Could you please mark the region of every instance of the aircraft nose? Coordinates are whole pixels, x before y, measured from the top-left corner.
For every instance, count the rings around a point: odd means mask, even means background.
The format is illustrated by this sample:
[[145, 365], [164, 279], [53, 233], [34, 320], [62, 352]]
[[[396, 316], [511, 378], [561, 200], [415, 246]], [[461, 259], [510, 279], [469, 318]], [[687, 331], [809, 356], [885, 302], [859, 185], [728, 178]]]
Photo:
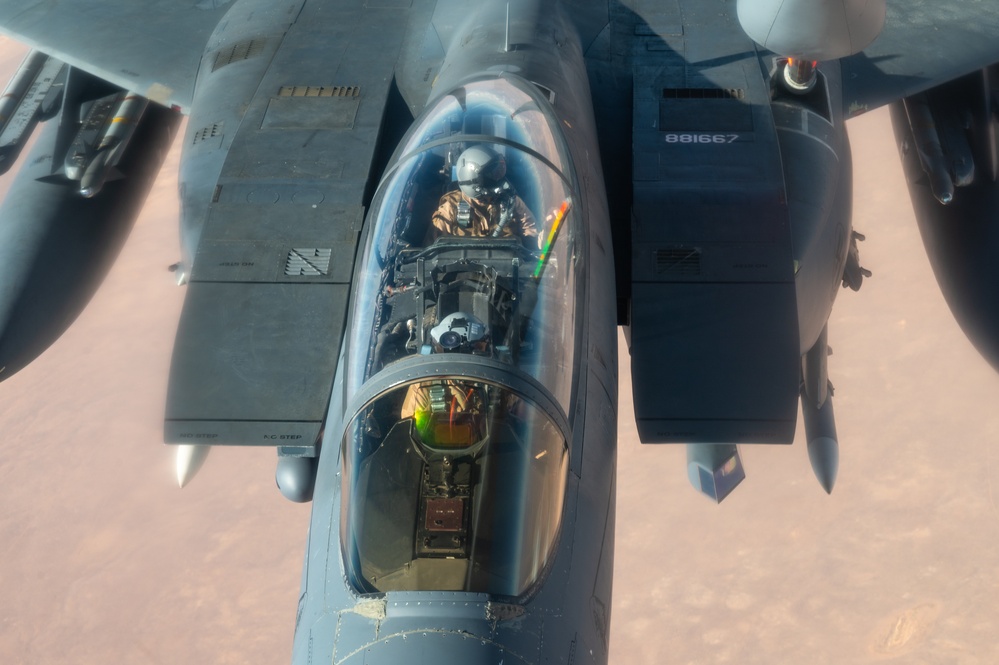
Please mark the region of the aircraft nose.
[[490, 640], [464, 632], [437, 630], [416, 630], [393, 634], [359, 648], [339, 662], [345, 665], [440, 665], [444, 663], [460, 663], [464, 665], [479, 665], [523, 662], [523, 660]]

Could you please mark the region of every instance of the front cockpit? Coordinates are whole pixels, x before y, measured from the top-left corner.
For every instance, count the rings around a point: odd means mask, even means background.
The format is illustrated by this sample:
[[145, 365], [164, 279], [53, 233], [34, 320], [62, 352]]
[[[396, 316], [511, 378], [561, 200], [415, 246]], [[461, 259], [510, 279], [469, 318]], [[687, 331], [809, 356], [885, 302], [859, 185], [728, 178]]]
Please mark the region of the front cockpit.
[[463, 590], [511, 597], [526, 594], [544, 571], [558, 534], [568, 467], [568, 425], [576, 368], [578, 215], [573, 209], [574, 178], [552, 109], [539, 88], [514, 76], [476, 80], [433, 102], [400, 147], [373, 200], [368, 219], [368, 235], [355, 278], [346, 379], [350, 421], [343, 440], [342, 542], [349, 581], [361, 593], [409, 590]]

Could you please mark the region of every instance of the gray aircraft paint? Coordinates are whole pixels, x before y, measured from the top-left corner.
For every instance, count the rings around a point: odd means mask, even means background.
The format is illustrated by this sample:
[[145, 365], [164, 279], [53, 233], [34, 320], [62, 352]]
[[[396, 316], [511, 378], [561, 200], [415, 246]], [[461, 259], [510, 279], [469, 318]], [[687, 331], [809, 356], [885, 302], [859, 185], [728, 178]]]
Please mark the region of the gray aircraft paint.
[[[810, 457], [824, 487], [830, 490], [837, 460], [828, 384], [825, 323], [842, 279], [857, 289], [862, 274], [850, 225], [850, 154], [842, 121], [856, 112], [926, 90], [931, 111], [952, 112], [935, 86], [995, 62], [995, 10], [982, 9], [978, 20], [927, 3], [902, 16], [888, 11], [884, 33], [864, 54], [820, 64], [818, 85], [804, 97], [788, 96], [771, 77], [783, 63], [748, 40], [734, 18], [692, 2], [486, 2], [473, 9], [460, 2], [269, 3], [244, 0], [232, 4], [200, 3], [195, 11], [153, 1], [143, 8], [163, 21], [147, 21], [115, 50], [93, 48], [102, 41], [73, 28], [95, 17], [79, 7], [54, 21], [11, 3], [0, 4], [0, 26], [68, 63], [191, 115], [182, 168], [183, 276], [188, 282], [168, 401], [167, 436], [170, 440], [279, 446], [280, 454], [315, 456], [319, 431], [324, 431], [298, 618], [296, 660], [394, 662], [421, 650], [425, 659], [604, 661], [608, 639], [614, 503], [615, 320], [629, 329], [639, 427], [644, 440], [725, 443], [791, 441], [798, 400], [805, 400]], [[346, 582], [339, 554], [339, 442], [356, 395], [345, 395], [342, 340], [366, 208], [399, 139], [424, 106], [472, 78], [507, 71], [529, 80], [547, 97], [562, 124], [574, 171], [571, 184], [586, 232], [580, 241], [574, 396], [558, 426], [571, 436], [563, 526], [543, 583], [522, 599], [452, 592], [390, 592], [377, 599], [357, 595]], [[953, 139], [954, 121], [937, 119], [946, 147], [922, 172], [939, 175], [971, 152], [995, 172], [994, 125], [986, 112], [967, 152]], [[973, 300], [993, 278], [982, 260], [964, 284], [973, 304], [951, 304], [984, 353], [996, 337], [994, 317]], [[924, 228], [954, 209], [973, 219], [993, 211], [994, 183], [976, 181], [974, 201], [947, 209], [919, 203]], [[929, 24], [956, 38], [965, 57], [933, 58], [925, 48], [894, 58]], [[990, 73], [962, 86], [964, 108], [993, 110]], [[926, 197], [908, 145], [934, 140], [904, 133], [899, 134], [916, 201]], [[184, 35], [153, 58], [140, 42], [151, 30]], [[943, 249], [934, 264], [944, 276], [968, 251]], [[77, 253], [89, 269], [98, 262], [62, 235], [54, 245]], [[117, 6], [121, 26], [137, 23], [134, 12]], [[104, 188], [94, 205], [112, 205], [115, 190]], [[140, 56], [125, 70], [117, 60], [133, 51]], [[88, 294], [68, 299], [78, 313]], [[27, 268], [7, 268], [23, 283]], [[14, 199], [12, 217], [28, 209]], [[28, 296], [42, 293], [29, 278]], [[932, 253], [939, 243], [924, 229]], [[8, 330], [28, 319], [14, 315]], [[753, 231], [736, 224], [748, 216]], [[467, 375], [487, 375], [486, 364]]]

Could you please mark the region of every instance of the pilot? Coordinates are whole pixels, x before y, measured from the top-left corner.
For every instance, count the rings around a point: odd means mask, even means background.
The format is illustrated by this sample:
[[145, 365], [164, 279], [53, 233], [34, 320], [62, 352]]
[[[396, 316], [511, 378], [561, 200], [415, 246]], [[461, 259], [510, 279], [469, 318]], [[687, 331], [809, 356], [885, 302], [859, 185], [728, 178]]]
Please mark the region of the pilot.
[[[436, 449], [449, 449], [466, 448], [480, 441], [485, 435], [485, 399], [481, 385], [462, 379], [445, 379], [419, 382], [409, 386], [400, 413], [401, 418], [412, 418], [416, 431], [425, 444]], [[487, 352], [490, 337], [485, 325], [473, 315], [460, 311], [448, 315], [430, 331], [431, 345], [429, 349], [436, 353], [464, 353], [481, 354]]]
[[444, 195], [437, 210], [432, 217], [432, 240], [444, 235], [482, 237], [519, 237], [525, 240], [525, 245], [537, 245], [538, 231], [536, 222], [530, 211], [513, 189], [506, 177], [506, 163], [504, 157], [489, 147], [480, 145], [466, 149], [458, 158], [456, 175], [459, 188]]

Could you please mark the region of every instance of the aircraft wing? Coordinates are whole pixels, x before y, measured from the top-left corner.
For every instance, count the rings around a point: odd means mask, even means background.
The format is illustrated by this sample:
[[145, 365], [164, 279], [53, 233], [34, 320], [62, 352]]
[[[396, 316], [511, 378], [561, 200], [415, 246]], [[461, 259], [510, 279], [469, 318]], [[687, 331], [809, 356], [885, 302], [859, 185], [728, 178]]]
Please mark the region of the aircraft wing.
[[206, 42], [227, 8], [228, 0], [90, 0], [79, 2], [0, 0], [0, 32], [67, 63], [164, 105], [178, 107], [185, 112], [189, 110], [196, 76]]
[[937, 0], [909, 0], [905, 2], [888, 2], [884, 29], [877, 39], [863, 52], [843, 59], [843, 97], [847, 116], [856, 115], [925, 90], [999, 61], [999, 3], [982, 1], [944, 2]]

